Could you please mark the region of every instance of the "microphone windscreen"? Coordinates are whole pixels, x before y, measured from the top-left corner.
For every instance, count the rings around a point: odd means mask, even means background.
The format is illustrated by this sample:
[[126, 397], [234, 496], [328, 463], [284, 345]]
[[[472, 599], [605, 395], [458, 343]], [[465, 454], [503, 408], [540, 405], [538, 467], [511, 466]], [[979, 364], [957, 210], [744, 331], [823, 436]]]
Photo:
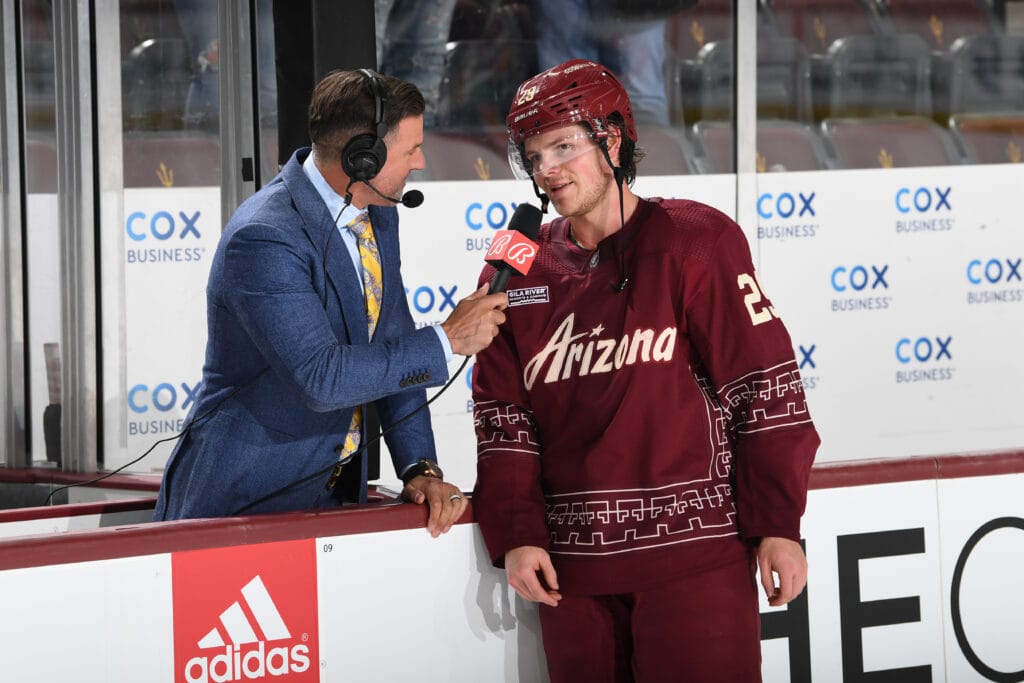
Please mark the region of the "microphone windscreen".
[[424, 196], [422, 192], [418, 190], [411, 190], [404, 193], [402, 197], [401, 203], [408, 208], [415, 208], [421, 205], [424, 200]]
[[536, 241], [542, 221], [543, 215], [540, 209], [533, 205], [528, 203], [524, 203], [517, 206], [508, 224], [508, 229], [520, 232], [532, 240]]

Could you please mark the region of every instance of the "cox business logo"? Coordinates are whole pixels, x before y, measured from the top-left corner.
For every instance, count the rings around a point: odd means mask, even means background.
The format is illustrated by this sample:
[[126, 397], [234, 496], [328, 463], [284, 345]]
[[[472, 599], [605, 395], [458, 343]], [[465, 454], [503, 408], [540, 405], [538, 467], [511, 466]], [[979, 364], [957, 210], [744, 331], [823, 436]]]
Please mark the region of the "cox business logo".
[[889, 264], [871, 265], [853, 264], [855, 265], [840, 265], [833, 268], [830, 275], [830, 284], [833, 291], [845, 297], [832, 299], [831, 306], [833, 312], [842, 312], [864, 310], [879, 310], [889, 308], [893, 298], [885, 293], [889, 290]]
[[1021, 265], [1023, 258], [990, 258], [986, 259], [976, 258], [969, 261], [966, 268], [966, 276], [971, 289], [967, 294], [968, 305], [991, 303], [1003, 303], [1024, 301], [1024, 288], [1009, 286], [1015, 283], [1022, 283]]
[[919, 186], [915, 188], [901, 187], [896, 190], [894, 201], [896, 210], [905, 217], [896, 221], [896, 233], [932, 232], [948, 231], [953, 229], [955, 221], [951, 214], [953, 210], [952, 203], [952, 186], [938, 187]]
[[778, 239], [815, 237], [819, 226], [818, 222], [805, 222], [818, 216], [813, 205], [817, 192], [785, 191], [778, 194], [766, 192], [759, 195], [757, 201], [757, 211], [759, 218], [758, 239]]
[[193, 238], [200, 239], [201, 235], [197, 225], [201, 215], [201, 211], [196, 211], [190, 216], [183, 211], [177, 211], [177, 219], [168, 211], [162, 210], [151, 215], [138, 211], [131, 213], [126, 220], [126, 233], [133, 241], [140, 242], [144, 241], [151, 237], [161, 241], [166, 241], [174, 237], [181, 239]]
[[160, 412], [167, 412], [178, 408], [183, 411], [187, 411], [197, 396], [200, 383], [191, 385], [183, 381], [176, 386], [166, 381], [152, 386], [145, 384], [137, 384], [128, 391], [128, 406], [134, 413], [143, 414], [149, 412], [151, 407]]
[[129, 247], [126, 254], [128, 263], [192, 262], [200, 261], [205, 251], [205, 247], [187, 246], [202, 238], [199, 223], [202, 213], [197, 210], [190, 214], [183, 211], [171, 212], [164, 209], [151, 214], [139, 211], [130, 214], [125, 223], [126, 234], [132, 242], [141, 244], [153, 240], [161, 244], [157, 247], [143, 248]]
[[1015, 281], [1022, 282], [1021, 269], [1022, 258], [1004, 259], [991, 258], [987, 260], [973, 259], [967, 265], [967, 280], [973, 284], [981, 284], [986, 281], [992, 284]]
[[154, 384], [139, 383], [129, 389], [127, 395], [127, 407], [136, 416], [128, 420], [128, 435], [163, 434], [181, 431], [184, 425], [184, 418], [167, 414], [173, 411], [180, 415], [186, 414], [196, 400], [201, 383], [190, 384], [186, 382], [172, 383], [168, 381]]
[[953, 361], [953, 335], [902, 336], [895, 344], [895, 359], [905, 368], [896, 371], [896, 384], [928, 381], [945, 381], [953, 379], [955, 368], [949, 366]]
[[489, 249], [491, 241], [490, 231], [495, 231], [505, 228], [518, 205], [516, 202], [504, 203], [497, 201], [493, 201], [488, 203], [472, 202], [467, 205], [464, 214], [465, 224], [474, 234], [466, 239], [466, 251], [485, 251]]
[[[456, 295], [459, 286], [453, 284], [449, 286], [444, 285], [430, 286], [425, 285], [414, 288], [406, 287], [406, 294], [409, 304], [414, 311], [422, 315], [428, 315], [437, 314], [445, 318], [447, 313], [454, 310], [457, 304]], [[432, 322], [418, 323], [418, 327], [433, 324]]]
[[817, 374], [817, 365], [814, 356], [816, 349], [816, 344], [810, 344], [806, 346], [801, 344], [797, 346], [797, 353], [799, 368], [803, 385], [805, 390], [812, 390], [816, 388], [819, 378]]
[[[838, 292], [843, 292], [851, 289], [859, 292], [867, 288], [869, 283], [872, 290], [879, 288], [888, 289], [888, 284], [886, 277], [889, 267], [888, 265], [875, 266], [855, 265], [851, 267], [838, 266], [833, 269], [831, 276], [831, 283], [834, 290]], [[869, 267], [871, 272], [868, 272]]]

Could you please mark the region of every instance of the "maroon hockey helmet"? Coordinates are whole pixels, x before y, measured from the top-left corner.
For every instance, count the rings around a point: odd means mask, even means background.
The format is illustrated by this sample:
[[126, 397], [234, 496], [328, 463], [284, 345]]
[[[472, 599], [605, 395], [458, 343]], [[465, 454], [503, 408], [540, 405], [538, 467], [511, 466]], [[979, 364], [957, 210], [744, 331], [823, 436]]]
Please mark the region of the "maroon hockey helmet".
[[622, 133], [636, 144], [638, 137], [630, 101], [625, 89], [613, 72], [591, 60], [573, 59], [540, 73], [520, 85], [507, 118], [510, 160], [513, 170], [521, 177], [529, 177], [529, 171], [522, 157], [524, 141], [528, 138], [554, 128], [579, 123], [586, 124], [593, 138], [599, 142], [607, 138], [609, 129], [608, 115], [618, 112], [623, 118]]

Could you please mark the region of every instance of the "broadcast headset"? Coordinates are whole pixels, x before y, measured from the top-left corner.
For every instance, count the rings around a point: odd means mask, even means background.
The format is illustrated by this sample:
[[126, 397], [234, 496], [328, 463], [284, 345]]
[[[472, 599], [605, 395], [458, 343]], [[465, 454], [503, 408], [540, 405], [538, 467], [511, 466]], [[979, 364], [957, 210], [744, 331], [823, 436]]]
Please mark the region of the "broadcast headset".
[[383, 139], [386, 135], [385, 109], [386, 101], [383, 85], [376, 73], [368, 69], [358, 69], [366, 78], [370, 92], [374, 100], [374, 113], [373, 132], [355, 135], [345, 145], [341, 153], [341, 166], [352, 181], [366, 182], [376, 177], [385, 165], [387, 157], [387, 148]]

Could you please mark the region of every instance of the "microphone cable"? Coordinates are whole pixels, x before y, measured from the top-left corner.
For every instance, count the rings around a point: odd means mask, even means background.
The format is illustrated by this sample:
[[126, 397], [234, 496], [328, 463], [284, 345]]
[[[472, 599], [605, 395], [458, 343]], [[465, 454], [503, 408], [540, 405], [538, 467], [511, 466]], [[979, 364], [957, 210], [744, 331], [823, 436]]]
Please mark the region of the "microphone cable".
[[339, 229], [338, 225], [341, 215], [347, 207], [351, 205], [352, 198], [351, 187], [355, 180], [350, 180], [346, 188], [344, 203], [334, 219], [332, 229], [330, 230], [322, 252], [323, 292], [323, 307], [326, 314], [329, 294], [327, 281], [328, 277], [327, 270], [327, 256], [330, 243], [334, 233]]
[[269, 370], [269, 365], [247, 381], [234, 389], [203, 414], [194, 418], [177, 434], [157, 440], [141, 455], [117, 468], [98, 477], [88, 480], [65, 485], [52, 489], [44, 501], [43, 506], [52, 505], [52, 499], [54, 495], [61, 491], [80, 486], [93, 484], [104, 480], [141, 461], [155, 449], [159, 444], [176, 440], [181, 438], [189, 432], [196, 424], [206, 420], [214, 413], [227, 401], [252, 384]]
[[[431, 404], [453, 385], [456, 379], [460, 377], [471, 356], [466, 356], [458, 368], [436, 394], [414, 409], [372, 437], [364, 440], [347, 460], [351, 460], [360, 455], [371, 445], [377, 442], [384, 436]], [[327, 466], [301, 478], [290, 482], [256, 500], [252, 501], [232, 512], [228, 516], [236, 516], [262, 503], [272, 499], [298, 486], [318, 477], [325, 475], [339, 465], [339, 461], [334, 461]]]

